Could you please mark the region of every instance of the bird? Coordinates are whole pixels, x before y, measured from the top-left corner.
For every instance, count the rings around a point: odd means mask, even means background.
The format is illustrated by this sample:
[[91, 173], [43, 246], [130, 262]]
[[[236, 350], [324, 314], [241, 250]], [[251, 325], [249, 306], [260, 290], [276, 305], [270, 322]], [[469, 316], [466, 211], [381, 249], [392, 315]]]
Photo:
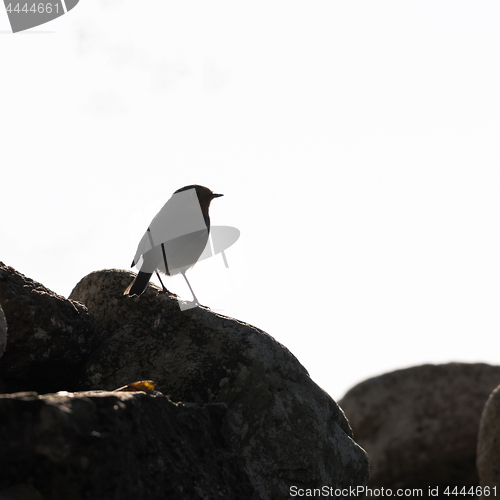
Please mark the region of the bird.
[[200, 304], [186, 276], [186, 271], [197, 262], [207, 246], [210, 229], [209, 207], [213, 199], [223, 196], [215, 193], [203, 186], [197, 185], [189, 185], [175, 191], [172, 196], [153, 219], [139, 244], [131, 267], [140, 266], [139, 272], [131, 284], [125, 289], [124, 295], [141, 295], [146, 288], [153, 273], [156, 272], [165, 293], [168, 292], [160, 278], [158, 271], [170, 276], [181, 273], [186, 281], [193, 296], [195, 304]]

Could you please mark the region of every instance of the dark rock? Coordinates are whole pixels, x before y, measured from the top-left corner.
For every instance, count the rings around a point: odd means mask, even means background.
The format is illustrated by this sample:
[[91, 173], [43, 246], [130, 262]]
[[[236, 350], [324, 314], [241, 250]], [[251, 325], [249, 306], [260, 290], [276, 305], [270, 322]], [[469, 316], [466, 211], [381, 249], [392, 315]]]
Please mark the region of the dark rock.
[[[481, 487], [497, 487], [497, 494], [500, 494], [500, 385], [491, 394], [488, 399], [482, 412], [479, 429], [477, 449], [477, 459], [476, 461]], [[491, 496], [496, 496], [492, 489]]]
[[79, 367], [93, 349], [100, 341], [96, 332], [93, 318], [85, 306], [58, 295], [0, 262], [0, 304], [4, 311], [9, 330], [5, 352], [0, 359], [0, 376], [10, 391], [34, 390], [40, 392], [77, 389], [76, 384]]
[[422, 488], [427, 492], [429, 486], [439, 486], [441, 493], [446, 486], [469, 487], [480, 485], [476, 468], [476, 447], [480, 416], [489, 394], [500, 382], [500, 367], [483, 364], [450, 363], [441, 365], [424, 365], [396, 371], [370, 379], [355, 386], [339, 402], [348, 417], [357, 441], [368, 453], [370, 460], [370, 478], [368, 486], [372, 488]]
[[42, 496], [38, 490], [32, 486], [20, 483], [16, 485], [0, 491], [0, 500], [43, 500]]
[[[0, 395], [0, 496], [30, 489], [33, 495], [39, 493], [42, 498], [53, 500], [117, 500], [212, 499], [239, 500], [251, 498], [252, 488], [235, 452], [228, 447], [220, 433], [228, 409], [223, 404], [175, 404], [163, 395], [125, 392], [90, 392], [86, 393], [62, 393], [39, 396], [35, 393]], [[13, 496], [8, 498], [39, 498]]]
[[86, 303], [109, 338], [89, 357], [83, 384], [89, 388], [113, 389], [134, 380], [154, 379], [158, 389], [176, 401], [224, 402], [229, 408], [224, 431], [231, 446], [243, 460], [256, 493], [253, 498], [271, 499], [288, 498], [292, 485], [302, 488], [320, 488], [325, 485], [338, 488], [367, 484], [368, 467], [366, 454], [351, 438], [351, 429], [342, 411], [330, 397], [311, 380], [306, 370], [287, 349], [261, 330], [239, 321], [216, 314], [204, 308], [196, 308], [181, 312], [177, 301], [165, 295], [156, 296], [157, 289], [150, 285], [141, 297], [122, 296], [133, 277], [132, 273], [114, 270], [91, 273], [76, 286], [69, 298]]
[[5, 350], [7, 342], [7, 325], [5, 316], [2, 308], [0, 304], [0, 356], [1, 358]]

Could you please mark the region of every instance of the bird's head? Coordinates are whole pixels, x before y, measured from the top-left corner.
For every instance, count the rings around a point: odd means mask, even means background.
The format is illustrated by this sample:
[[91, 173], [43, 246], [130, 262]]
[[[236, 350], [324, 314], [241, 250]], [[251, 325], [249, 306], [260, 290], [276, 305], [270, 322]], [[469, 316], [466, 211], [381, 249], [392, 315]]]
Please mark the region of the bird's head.
[[215, 194], [209, 189], [203, 186], [197, 185], [190, 185], [179, 189], [173, 194], [192, 189], [196, 190], [196, 194], [197, 194], [201, 209], [204, 213], [208, 211], [211, 201], [215, 198], [223, 196], [222, 194]]

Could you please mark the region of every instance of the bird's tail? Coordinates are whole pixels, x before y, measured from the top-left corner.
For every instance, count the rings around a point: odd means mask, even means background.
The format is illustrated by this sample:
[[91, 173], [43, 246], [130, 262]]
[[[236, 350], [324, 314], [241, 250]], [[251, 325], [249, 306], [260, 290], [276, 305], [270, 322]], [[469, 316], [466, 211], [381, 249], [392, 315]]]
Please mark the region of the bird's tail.
[[123, 295], [141, 295], [147, 286], [152, 275], [152, 273], [147, 273], [140, 271], [139, 272], [134, 280], [128, 287], [125, 291]]

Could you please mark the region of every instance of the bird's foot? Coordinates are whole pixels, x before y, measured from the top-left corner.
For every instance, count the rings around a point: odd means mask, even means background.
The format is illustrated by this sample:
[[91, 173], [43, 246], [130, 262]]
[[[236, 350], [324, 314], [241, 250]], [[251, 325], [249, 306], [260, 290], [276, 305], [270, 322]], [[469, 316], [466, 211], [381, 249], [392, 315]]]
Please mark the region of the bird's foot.
[[164, 289], [157, 292], [156, 294], [157, 298], [158, 296], [166, 294], [172, 297], [178, 298], [176, 297], [178, 297], [175, 293], [168, 291], [165, 287]]
[[204, 307], [197, 301], [196, 300], [190, 301], [179, 300], [179, 304], [181, 311], [182, 311], [199, 307]]
[[211, 309], [207, 306], [205, 306], [201, 304], [197, 301], [192, 301], [191, 303], [195, 305], [192, 307], [199, 307], [204, 308], [209, 310]]

